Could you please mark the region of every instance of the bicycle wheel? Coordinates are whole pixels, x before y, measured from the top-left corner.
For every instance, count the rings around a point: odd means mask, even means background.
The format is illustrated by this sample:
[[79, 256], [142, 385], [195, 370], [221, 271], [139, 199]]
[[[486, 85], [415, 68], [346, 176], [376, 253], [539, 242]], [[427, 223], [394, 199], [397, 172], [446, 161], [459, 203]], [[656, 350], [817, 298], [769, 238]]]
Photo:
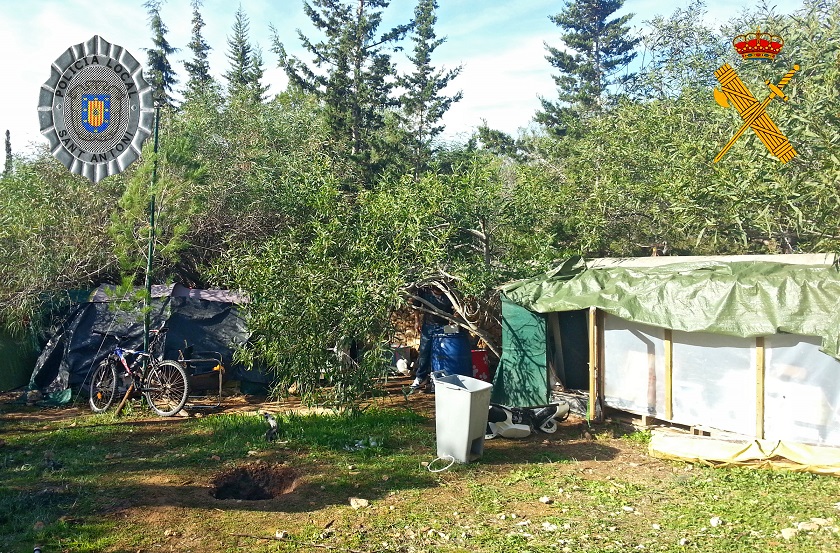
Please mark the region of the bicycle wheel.
[[178, 362], [167, 360], [152, 365], [147, 374], [144, 387], [144, 395], [150, 406], [158, 415], [166, 417], [174, 415], [182, 409], [186, 402], [189, 391], [188, 379], [184, 369]]
[[90, 392], [89, 403], [93, 412], [100, 413], [108, 409], [113, 402], [117, 392], [117, 374], [113, 361], [105, 359], [99, 366], [93, 374], [90, 385]]

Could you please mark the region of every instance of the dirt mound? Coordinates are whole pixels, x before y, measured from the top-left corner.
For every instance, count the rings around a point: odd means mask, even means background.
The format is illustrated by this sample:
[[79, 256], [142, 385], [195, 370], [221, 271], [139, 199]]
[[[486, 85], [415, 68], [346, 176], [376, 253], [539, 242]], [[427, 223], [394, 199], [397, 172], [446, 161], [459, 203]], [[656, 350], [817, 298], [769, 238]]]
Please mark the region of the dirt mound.
[[262, 500], [271, 499], [291, 492], [295, 489], [299, 476], [296, 471], [286, 465], [257, 462], [250, 463], [227, 469], [216, 475], [211, 481], [211, 494], [217, 499]]

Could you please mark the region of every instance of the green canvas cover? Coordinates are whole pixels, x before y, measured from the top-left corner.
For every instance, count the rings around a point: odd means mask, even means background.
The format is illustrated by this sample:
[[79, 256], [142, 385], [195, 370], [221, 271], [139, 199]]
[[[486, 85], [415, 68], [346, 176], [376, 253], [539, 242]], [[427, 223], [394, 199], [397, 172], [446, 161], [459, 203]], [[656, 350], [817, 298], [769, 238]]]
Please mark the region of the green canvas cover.
[[491, 402], [511, 406], [531, 406], [545, 404], [548, 396], [548, 380], [546, 360], [547, 348], [545, 317], [524, 308], [502, 297], [502, 354], [499, 367], [495, 373]]
[[501, 287], [502, 291], [510, 301], [538, 313], [584, 309], [593, 306], [625, 320], [682, 331], [715, 333], [743, 337], [759, 337], [782, 332], [822, 338], [822, 350], [840, 360], [840, 272], [836, 265], [818, 265], [789, 264], [781, 261], [722, 261], [718, 259], [696, 260], [649, 267], [611, 266], [588, 268], [580, 258], [572, 258], [549, 272], [534, 278], [517, 281]]

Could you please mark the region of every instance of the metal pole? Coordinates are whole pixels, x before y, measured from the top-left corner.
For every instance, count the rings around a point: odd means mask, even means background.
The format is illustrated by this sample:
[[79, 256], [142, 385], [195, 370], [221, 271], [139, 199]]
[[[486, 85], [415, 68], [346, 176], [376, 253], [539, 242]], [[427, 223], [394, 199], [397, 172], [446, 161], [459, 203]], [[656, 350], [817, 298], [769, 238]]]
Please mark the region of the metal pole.
[[[160, 105], [155, 105], [155, 113], [153, 159], [153, 169], [151, 183], [151, 194], [149, 208], [149, 214], [150, 220], [148, 253], [145, 280], [144, 325], [143, 349], [149, 354], [149, 334], [151, 318], [151, 276], [155, 237], [155, 189], [157, 178], [157, 162], [158, 146]], [[143, 368], [145, 372], [147, 358], [143, 358]]]

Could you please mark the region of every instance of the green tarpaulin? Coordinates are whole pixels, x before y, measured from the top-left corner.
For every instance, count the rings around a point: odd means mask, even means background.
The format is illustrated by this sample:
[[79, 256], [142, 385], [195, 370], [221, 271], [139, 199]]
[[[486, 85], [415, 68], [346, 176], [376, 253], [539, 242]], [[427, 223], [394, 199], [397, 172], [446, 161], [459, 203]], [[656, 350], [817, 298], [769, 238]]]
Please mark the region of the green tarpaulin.
[[494, 377], [491, 401], [510, 406], [532, 406], [546, 403], [548, 392], [548, 376], [546, 370], [547, 343], [546, 336], [546, 323], [543, 316], [532, 312], [502, 298], [502, 354], [499, 367]]
[[647, 267], [615, 265], [609, 266], [586, 265], [581, 259], [570, 259], [552, 271], [534, 278], [514, 282], [500, 288], [510, 301], [537, 313], [585, 309], [592, 306], [626, 320], [680, 331], [715, 333], [743, 337], [759, 337], [781, 332], [822, 337], [822, 350], [840, 360], [840, 272], [836, 266], [827, 264], [814, 265], [784, 262], [784, 256], [773, 256], [774, 260], [725, 261], [720, 258], [709, 258]]

